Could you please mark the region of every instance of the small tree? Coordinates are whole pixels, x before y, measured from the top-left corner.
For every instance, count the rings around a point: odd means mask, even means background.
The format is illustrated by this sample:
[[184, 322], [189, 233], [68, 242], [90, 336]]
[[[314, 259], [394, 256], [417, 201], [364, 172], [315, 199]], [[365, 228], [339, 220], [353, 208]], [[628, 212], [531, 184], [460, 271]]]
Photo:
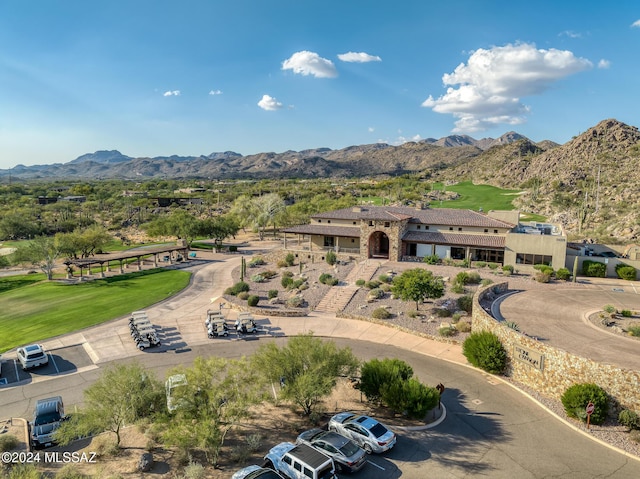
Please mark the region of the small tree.
[[401, 275], [395, 277], [390, 291], [396, 296], [405, 301], [416, 301], [416, 310], [420, 309], [418, 304], [426, 299], [436, 299], [442, 297], [444, 293], [444, 282], [442, 277], [434, 276], [432, 272], [421, 268], [417, 268], [404, 271]]
[[619, 263], [615, 268], [616, 273], [618, 277], [625, 280], [634, 281], [636, 278], [636, 270], [633, 266], [622, 264], [624, 263]]
[[495, 334], [487, 331], [483, 331], [475, 333], [471, 333], [463, 344], [463, 354], [471, 364], [493, 374], [500, 374], [505, 370], [506, 366], [507, 356], [506, 351], [499, 339]]
[[405, 362], [398, 359], [392, 359], [386, 358], [382, 360], [373, 359], [362, 364], [361, 371], [360, 389], [370, 401], [379, 401], [382, 396], [382, 390], [383, 386], [396, 380], [405, 381], [413, 376], [413, 369]]
[[326, 255], [325, 258], [326, 262], [330, 265], [335, 265], [335, 264], [337, 261], [337, 255], [331, 250], [329, 250]]
[[48, 280], [53, 279], [53, 271], [57, 260], [61, 254], [61, 250], [57, 240], [52, 237], [38, 236], [24, 246], [18, 248], [14, 254], [14, 262], [19, 263], [28, 264], [39, 267], [45, 274]]

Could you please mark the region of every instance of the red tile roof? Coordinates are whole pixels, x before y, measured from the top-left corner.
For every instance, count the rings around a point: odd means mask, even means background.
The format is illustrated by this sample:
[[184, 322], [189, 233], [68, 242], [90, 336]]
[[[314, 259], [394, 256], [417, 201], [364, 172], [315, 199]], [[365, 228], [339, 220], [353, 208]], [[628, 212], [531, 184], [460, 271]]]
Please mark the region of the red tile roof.
[[281, 230], [286, 233], [321, 235], [329, 236], [352, 237], [360, 237], [360, 228], [351, 226], [348, 227], [344, 226], [314, 225], [305, 225], [295, 226]]
[[404, 241], [419, 243], [440, 244], [479, 247], [504, 248], [505, 244], [505, 236], [473, 234], [439, 233], [441, 232], [420, 232], [412, 231], [406, 233], [402, 239]]

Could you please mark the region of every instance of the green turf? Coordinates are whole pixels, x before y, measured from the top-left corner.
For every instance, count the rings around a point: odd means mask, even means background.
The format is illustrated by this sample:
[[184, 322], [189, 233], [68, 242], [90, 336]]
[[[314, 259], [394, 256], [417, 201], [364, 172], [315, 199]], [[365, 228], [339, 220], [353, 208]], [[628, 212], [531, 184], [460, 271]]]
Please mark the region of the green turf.
[[[508, 190], [488, 185], [475, 185], [471, 182], [462, 182], [454, 185], [447, 185], [444, 189], [447, 191], [453, 191], [460, 195], [459, 199], [439, 202], [432, 202], [429, 206], [435, 208], [440, 208], [470, 209], [478, 212], [481, 207], [484, 212], [491, 210], [514, 210], [513, 199], [520, 193], [520, 190]], [[442, 190], [444, 186], [440, 183], [436, 183], [432, 186], [434, 190]]]
[[5, 278], [0, 278], [0, 352], [19, 346], [67, 333], [123, 316], [132, 311], [143, 309], [173, 295], [188, 286], [191, 274], [186, 271], [155, 269], [74, 284], [67, 284], [60, 282], [32, 282], [33, 275]]

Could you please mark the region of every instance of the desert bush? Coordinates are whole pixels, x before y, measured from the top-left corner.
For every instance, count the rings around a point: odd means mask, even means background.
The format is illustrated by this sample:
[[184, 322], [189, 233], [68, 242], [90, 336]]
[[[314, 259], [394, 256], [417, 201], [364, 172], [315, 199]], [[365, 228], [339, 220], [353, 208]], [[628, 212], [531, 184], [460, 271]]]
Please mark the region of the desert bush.
[[360, 287], [364, 286], [366, 282], [364, 279], [359, 279], [357, 280], [356, 280], [355, 284]]
[[493, 262], [489, 262], [487, 266], [492, 270], [496, 270], [498, 268], [499, 264]]
[[287, 277], [292, 278], [294, 275], [294, 273], [290, 271], [286, 271], [282, 272], [282, 277]]
[[551, 278], [551, 275], [547, 273], [540, 271], [535, 274], [534, 278], [537, 282], [542, 283], [549, 283]]
[[632, 317], [632, 312], [630, 310], [624, 309], [623, 308], [620, 313], [623, 317], [628, 318]]
[[481, 286], [487, 286], [493, 283], [494, 282], [490, 279], [483, 279], [481, 282]]
[[450, 337], [455, 335], [458, 331], [455, 327], [449, 326], [443, 326], [445, 327], [440, 327], [438, 330], [438, 334], [443, 337]]
[[237, 294], [237, 298], [241, 300], [246, 300], [248, 299], [250, 295], [249, 292], [244, 291]]
[[438, 405], [439, 397], [439, 393], [435, 388], [429, 387], [423, 384], [415, 378], [410, 378], [404, 381], [395, 381], [387, 385], [383, 388], [382, 395], [382, 402], [390, 408], [398, 412], [405, 414], [410, 418], [415, 419], [422, 419], [426, 416], [427, 412]]
[[225, 290], [225, 294], [238, 296], [237, 295], [240, 293], [249, 291], [250, 289], [249, 285], [246, 282], [240, 281]]
[[256, 275], [252, 275], [250, 279], [251, 279], [252, 282], [261, 283], [266, 281], [266, 278], [261, 274], [254, 274]]
[[272, 289], [268, 291], [268, 299], [272, 299], [277, 297], [279, 293], [279, 291], [275, 289]]
[[462, 316], [462, 314], [461, 312], [457, 312], [452, 315], [452, 319], [454, 322], [458, 322]]
[[413, 370], [410, 365], [401, 360], [395, 359], [385, 358], [381, 360], [377, 359], [373, 359], [362, 364], [360, 375], [360, 389], [369, 401], [377, 402], [381, 399], [384, 386], [390, 384], [396, 381], [408, 381], [413, 375]]
[[406, 313], [409, 318], [415, 318], [421, 315], [420, 314], [418, 311], [414, 310], [410, 310], [410, 311]]
[[454, 283], [453, 283], [450, 289], [451, 292], [455, 294], [463, 294], [465, 293], [465, 289], [464, 284], [456, 282]]
[[280, 268], [284, 268], [289, 266], [284, 259], [281, 259], [277, 261], [277, 267]]
[[471, 323], [467, 321], [457, 321], [454, 326], [460, 332], [466, 333], [471, 331], [472, 327]]
[[468, 313], [469, 314], [471, 314], [472, 310], [473, 302], [473, 296], [469, 295], [465, 295], [457, 299], [457, 305], [459, 309]]
[[382, 282], [380, 282], [376, 280], [369, 280], [371, 281], [367, 281], [364, 286], [368, 289], [374, 289], [379, 287], [381, 283]]
[[582, 272], [584, 276], [591, 277], [606, 277], [606, 265], [600, 262], [588, 260], [583, 261]]
[[247, 445], [247, 448], [251, 453], [259, 451], [262, 446], [263, 442], [263, 438], [261, 434], [256, 433], [250, 434], [244, 439]]
[[615, 271], [619, 278], [626, 280], [633, 281], [636, 279], [636, 270], [633, 266], [622, 264], [624, 263], [620, 263], [615, 266]]
[[206, 476], [206, 472], [204, 467], [200, 463], [194, 462], [190, 460], [188, 465], [184, 467], [184, 479], [204, 479]]
[[105, 434], [101, 434], [93, 439], [91, 443], [92, 448], [98, 457], [115, 456], [119, 455], [120, 449], [114, 438], [109, 435]]
[[340, 281], [339, 279], [335, 277], [332, 277], [328, 279], [327, 280], [325, 284], [326, 284], [329, 286], [334, 286], [338, 285]]
[[294, 281], [292, 277], [290, 276], [283, 276], [281, 280], [281, 286], [287, 289], [290, 289], [292, 286]]
[[382, 308], [377, 308], [371, 313], [371, 317], [375, 319], [380, 319], [382, 320], [391, 318], [392, 314], [385, 308], [380, 307]]
[[10, 451], [16, 448], [21, 442], [13, 435], [4, 435], [0, 437], [0, 452], [5, 452]]
[[272, 270], [268, 270], [261, 273], [261, 274], [264, 278], [268, 280], [273, 278], [277, 276], [278, 274], [278, 273]]
[[452, 316], [452, 312], [446, 308], [438, 308], [434, 310], [434, 314], [438, 317], [443, 318]]
[[[304, 282], [304, 283], [300, 285], [297, 289], [301, 291], [307, 290], [309, 287], [308, 282]], [[333, 286], [333, 284], [329, 284], [332, 286]]]
[[554, 270], [551, 266], [544, 264], [537, 264], [532, 267], [536, 270], [549, 275], [549, 276], [553, 276], [554, 274]]
[[380, 285], [380, 289], [385, 292], [390, 292], [392, 287], [390, 284], [389, 284], [384, 283]]
[[382, 283], [391, 283], [392, 281], [392, 277], [388, 275], [384, 274], [382, 274], [378, 276], [378, 280]]
[[608, 304], [603, 307], [603, 311], [609, 314], [617, 313], [615, 312], [617, 311], [616, 309], [613, 305], [609, 304]]
[[249, 262], [248, 266], [252, 268], [254, 267], [261, 266], [265, 264], [266, 264], [263, 258], [259, 256], [254, 258]]
[[299, 307], [303, 307], [305, 303], [303, 298], [300, 296], [296, 295], [289, 298], [288, 298], [286, 303], [288, 307], [292, 307], [296, 308]]
[[591, 423], [596, 424], [602, 424], [606, 418], [609, 405], [609, 401], [606, 393], [602, 388], [595, 384], [591, 383], [580, 383], [570, 387], [565, 391], [561, 397], [561, 401], [568, 416], [586, 422], [587, 415], [585, 410], [589, 402], [593, 403], [595, 407], [593, 414], [591, 414]]
[[424, 262], [428, 264], [435, 265], [439, 264], [440, 262], [440, 258], [439, 256], [434, 254], [434, 255], [425, 256], [423, 259]]
[[373, 288], [375, 289], [370, 290], [368, 294], [368, 297], [375, 299], [381, 299], [383, 298], [385, 293], [382, 289], [378, 288]]
[[517, 332], [520, 332], [520, 329], [517, 323], [513, 321], [507, 321], [506, 323], [505, 321], [505, 326]]
[[294, 279], [292, 284], [292, 286], [291, 284], [292, 289], [298, 289], [308, 280], [305, 278]]
[[481, 281], [481, 277], [479, 273], [474, 271], [473, 271], [468, 274], [467, 284], [479, 284]]
[[514, 267], [511, 265], [504, 265], [502, 268], [503, 273], [510, 275], [514, 273]]
[[488, 264], [484, 261], [477, 261], [476, 263], [475, 261], [475, 266], [480, 269], [485, 268], [487, 265]]
[[54, 479], [90, 479], [90, 475], [83, 474], [78, 468], [78, 465], [73, 463], [67, 463], [58, 470], [55, 474]]
[[457, 284], [464, 285], [468, 283], [469, 273], [465, 272], [461, 272], [456, 275], [456, 276], [453, 282], [455, 284]]
[[319, 282], [323, 284], [326, 284], [327, 279], [331, 278], [332, 276], [331, 274], [327, 273], [322, 273], [319, 277]]
[[636, 324], [634, 325], [630, 325], [628, 328], [628, 333], [630, 336], [639, 337], [640, 337], [640, 324]]
[[328, 251], [325, 257], [326, 263], [333, 266], [337, 261], [337, 255], [332, 251]]
[[623, 409], [625, 410], [620, 411], [618, 418], [618, 423], [630, 429], [640, 429], [640, 416], [633, 411], [628, 409]]
[[566, 268], [559, 268], [556, 272], [555, 277], [559, 280], [568, 281], [571, 277], [571, 272]]
[[247, 299], [247, 305], [251, 307], [254, 307], [258, 305], [260, 298], [259, 296], [255, 295], [249, 295]]
[[496, 335], [486, 330], [481, 332], [473, 333], [463, 342], [463, 354], [471, 364], [484, 370], [490, 373], [497, 374], [501, 373], [505, 370], [507, 362], [507, 354], [502, 344]]
[[295, 261], [295, 257], [293, 253], [289, 253], [285, 256], [284, 261], [287, 266], [293, 266]]

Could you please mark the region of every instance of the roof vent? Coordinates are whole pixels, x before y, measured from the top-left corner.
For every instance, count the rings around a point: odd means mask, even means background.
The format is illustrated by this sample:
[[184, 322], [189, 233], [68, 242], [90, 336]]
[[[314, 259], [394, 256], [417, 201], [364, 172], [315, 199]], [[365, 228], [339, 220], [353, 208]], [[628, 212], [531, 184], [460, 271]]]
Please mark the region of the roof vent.
[[354, 212], [358, 213], [362, 212], [362, 208], [359, 206], [355, 206], [352, 208], [352, 212]]

